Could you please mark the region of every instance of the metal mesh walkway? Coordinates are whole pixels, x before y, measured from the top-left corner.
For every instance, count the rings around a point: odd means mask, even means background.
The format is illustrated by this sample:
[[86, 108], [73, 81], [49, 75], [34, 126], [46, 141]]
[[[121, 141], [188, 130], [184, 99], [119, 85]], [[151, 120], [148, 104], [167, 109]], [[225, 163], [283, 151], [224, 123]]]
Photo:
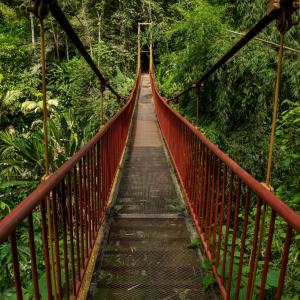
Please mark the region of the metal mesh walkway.
[[89, 294], [89, 299], [105, 299], [109, 300], [126, 299], [130, 300], [175, 299], [204, 299], [205, 297], [200, 285], [201, 279], [198, 258], [195, 251], [186, 248], [190, 241], [190, 237], [183, 214], [184, 208], [178, 197], [165, 154], [153, 106], [149, 79], [148, 75], [143, 75], [141, 92], [134, 118], [133, 128], [129, 142], [128, 155], [124, 166], [116, 203], [114, 207], [118, 214], [112, 221], [106, 246], [104, 251], [98, 259]]

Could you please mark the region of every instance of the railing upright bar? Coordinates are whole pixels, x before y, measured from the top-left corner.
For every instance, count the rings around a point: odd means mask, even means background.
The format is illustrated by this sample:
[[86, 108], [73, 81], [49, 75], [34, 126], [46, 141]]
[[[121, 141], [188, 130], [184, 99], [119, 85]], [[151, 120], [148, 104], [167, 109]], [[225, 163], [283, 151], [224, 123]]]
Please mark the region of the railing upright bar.
[[221, 250], [221, 246], [223, 237], [223, 233], [222, 231], [224, 216], [225, 204], [225, 200], [226, 194], [225, 196], [226, 191], [227, 177], [227, 167], [225, 164], [224, 169], [223, 181], [222, 190], [222, 196], [220, 212], [219, 234], [218, 239], [218, 247], [216, 260], [216, 264], [218, 267], [220, 260]]
[[[68, 220], [70, 240], [70, 248], [71, 268], [71, 277], [72, 283], [71, 282], [73, 294], [75, 292], [76, 288], [76, 279], [75, 274], [76, 270], [75, 270], [74, 249], [74, 236], [73, 232], [74, 228], [73, 221], [73, 213], [72, 192], [72, 179], [70, 171], [67, 176], [67, 190], [68, 196], [67, 194], [68, 202], [68, 213], [67, 211], [68, 216]], [[73, 172], [73, 179], [75, 175]], [[76, 182], [74, 185], [74, 189], [76, 187], [75, 186]], [[74, 197], [76, 197], [75, 194]], [[76, 222], [75, 225], [76, 227]]]
[[217, 185], [215, 204], [214, 219], [213, 237], [212, 248], [212, 258], [215, 259], [216, 251], [216, 242], [217, 234], [218, 222], [219, 204], [220, 197], [221, 183], [221, 174], [222, 164], [220, 160], [218, 160], [218, 166]]
[[215, 188], [216, 174], [216, 156], [213, 155], [213, 169], [211, 181], [212, 181], [211, 188], [211, 192], [209, 196], [210, 208], [208, 223], [207, 234], [207, 236], [208, 248], [210, 252], [211, 242], [211, 236], [212, 226], [214, 207]]
[[78, 168], [79, 166], [79, 211], [80, 217], [79, 215], [80, 231], [80, 243], [81, 259], [82, 259], [81, 263], [81, 267], [80, 272], [79, 270], [80, 275], [79, 279], [82, 279], [81, 275], [81, 268], [83, 271], [84, 267], [84, 225], [83, 221], [84, 205], [83, 186], [82, 187], [83, 182], [82, 175], [82, 158], [81, 160], [80, 158]]
[[[72, 218], [72, 214], [68, 216], [67, 210], [66, 191], [65, 179], [61, 182], [60, 189], [60, 199], [59, 204], [61, 205], [62, 221], [63, 246], [63, 256], [64, 258], [63, 263], [64, 261], [65, 288], [66, 296], [67, 300], [70, 299], [69, 269], [69, 256], [68, 252], [67, 231], [67, 219], [69, 223], [70, 222], [70, 218]], [[72, 259], [71, 261], [71, 270], [72, 268]], [[73, 236], [72, 238], [72, 243], [73, 241]], [[69, 207], [72, 209], [72, 206]], [[67, 178], [69, 175], [68, 173]], [[72, 249], [70, 252], [71, 253]]]
[[[78, 199], [79, 192], [78, 191], [78, 183], [79, 185], [77, 178], [77, 165], [73, 168], [74, 184], [74, 200], [75, 220], [75, 232], [76, 246], [77, 270], [77, 279], [79, 282], [80, 278], [81, 262], [80, 241], [80, 232], [79, 213], [80, 206]], [[73, 293], [75, 297], [76, 295], [76, 273], [75, 276], [75, 282], [73, 288]], [[70, 228], [71, 232], [72, 228]]]
[[264, 265], [263, 270], [261, 283], [259, 296], [259, 300], [263, 300], [264, 298], [264, 294], [266, 283], [267, 278], [268, 274], [269, 265], [271, 253], [272, 244], [275, 227], [276, 214], [273, 209], [272, 212], [269, 227], [268, 237], [265, 255], [264, 261]]
[[22, 300], [23, 299], [22, 284], [21, 285], [20, 270], [18, 256], [17, 240], [15, 231], [13, 231], [10, 236], [10, 241], [11, 251], [13, 266], [14, 279], [16, 294], [16, 296], [18, 300]]
[[205, 214], [203, 217], [203, 231], [205, 236], [206, 242], [208, 246], [208, 251], [209, 249], [208, 241], [208, 237], [209, 217], [210, 207], [211, 183], [211, 177], [212, 159], [213, 159], [212, 154], [209, 150], [208, 153], [208, 171], [206, 175], [205, 192], [204, 196]]
[[241, 283], [241, 279], [243, 264], [245, 249], [245, 245], [247, 234], [247, 229], [249, 217], [249, 213], [250, 201], [251, 191], [249, 187], [248, 186], [246, 193], [246, 198], [244, 208], [244, 219], [242, 227], [242, 233], [240, 251], [239, 261], [238, 274], [235, 292], [235, 300], [239, 300], [239, 295]]
[[56, 273], [57, 286], [59, 299], [63, 298], [62, 283], [61, 274], [62, 276], [61, 267], [60, 251], [59, 240], [59, 226], [57, 202], [58, 194], [57, 196], [57, 191], [58, 190], [54, 189], [51, 196], [53, 212], [53, 219], [54, 239], [54, 249]]
[[285, 280], [285, 275], [287, 270], [287, 266], [289, 257], [289, 252], [291, 244], [292, 234], [292, 227], [289, 225], [287, 225], [286, 230], [286, 235], [284, 245], [281, 256], [282, 261], [281, 264], [281, 268], [280, 275], [278, 281], [278, 286], [275, 298], [276, 300], [280, 300], [282, 296], [283, 292], [284, 284]]
[[51, 283], [50, 266], [50, 261], [49, 254], [47, 230], [46, 215], [46, 206], [45, 201], [41, 201], [40, 204], [41, 217], [42, 229], [43, 250], [43, 251], [45, 262], [46, 281], [47, 285], [47, 295], [48, 299], [52, 299], [52, 287]]
[[233, 228], [232, 243], [230, 253], [229, 272], [227, 286], [227, 295], [228, 299], [230, 299], [231, 291], [231, 287], [233, 272], [234, 257], [236, 245], [236, 241], [238, 226], [238, 222], [239, 208], [241, 192], [241, 181], [238, 177], [237, 181], [235, 202], [236, 200], [234, 211], [234, 223]]
[[[86, 164], [87, 164], [86, 172], [87, 180], [87, 212], [89, 216], [88, 219], [88, 234], [89, 238], [88, 249], [89, 251], [92, 247], [93, 233], [92, 229], [93, 225], [92, 210], [92, 199], [91, 180], [91, 154], [92, 148], [91, 148], [87, 156], [87, 160]], [[88, 253], [87, 251], [87, 255], [88, 257]]]
[[40, 295], [38, 281], [38, 275], [37, 268], [35, 248], [34, 237], [34, 230], [33, 219], [32, 214], [29, 214], [28, 219], [28, 231], [29, 237], [30, 257], [31, 263], [32, 277], [34, 289], [34, 296], [36, 300], [38, 300], [40, 299]]
[[226, 266], [227, 256], [228, 242], [228, 238], [230, 226], [231, 218], [232, 205], [233, 191], [234, 176], [232, 172], [230, 176], [230, 181], [228, 197], [227, 205], [226, 220], [226, 226], [225, 239], [225, 243], [223, 252], [222, 265], [222, 272], [221, 281], [223, 285], [225, 282], [225, 276]]

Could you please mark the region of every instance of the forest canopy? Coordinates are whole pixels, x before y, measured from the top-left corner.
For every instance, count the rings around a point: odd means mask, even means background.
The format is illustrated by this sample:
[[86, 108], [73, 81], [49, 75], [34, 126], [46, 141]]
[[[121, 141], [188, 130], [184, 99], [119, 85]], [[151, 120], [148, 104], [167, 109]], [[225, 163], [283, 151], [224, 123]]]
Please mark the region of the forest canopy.
[[[137, 22], [153, 22], [152, 28], [143, 30], [142, 41], [144, 47], [148, 47], [150, 32], [153, 37], [155, 71], [160, 91], [165, 97], [170, 98], [191, 84], [192, 80], [197, 79], [242, 37], [236, 33], [246, 33], [265, 14], [268, 1], [200, 0], [126, 0], [122, 1], [88, 0], [58, 0], [60, 6], [91, 56], [104, 75], [120, 94], [128, 96], [134, 82], [137, 53]], [[25, 9], [32, 1], [24, 0], [1, 0], [0, 7], [0, 220], [37, 187], [44, 175], [44, 145], [43, 141], [41, 75], [39, 25], [37, 18]], [[254, 39], [234, 58], [213, 75], [205, 85], [200, 100], [200, 130], [220, 148], [261, 182], [265, 179], [273, 107], [274, 83], [279, 48]], [[52, 173], [77, 151], [100, 129], [100, 85], [97, 78], [52, 16], [48, 15], [45, 21], [46, 35], [47, 99], [49, 111], [49, 147], [50, 169]], [[285, 36], [285, 45], [298, 51], [284, 50], [284, 57], [272, 175], [272, 182], [276, 195], [300, 214], [300, 25], [292, 27]], [[7, 247], [0, 245], [0, 267], [6, 275], [0, 274], [0, 297], [13, 294], [12, 287], [11, 261], [6, 263]], [[195, 98], [188, 95], [172, 106], [195, 125], [196, 119]], [[123, 105], [107, 89], [104, 94], [104, 120], [109, 120]], [[297, 288], [297, 279], [300, 275], [299, 260], [299, 244], [293, 246], [293, 253], [296, 257], [294, 270], [288, 275], [290, 296]], [[260, 34], [259, 38], [275, 43], [279, 43], [279, 33], [274, 22]], [[30, 272], [25, 255], [19, 259], [23, 262], [22, 273]], [[28, 294], [31, 286], [28, 281]]]

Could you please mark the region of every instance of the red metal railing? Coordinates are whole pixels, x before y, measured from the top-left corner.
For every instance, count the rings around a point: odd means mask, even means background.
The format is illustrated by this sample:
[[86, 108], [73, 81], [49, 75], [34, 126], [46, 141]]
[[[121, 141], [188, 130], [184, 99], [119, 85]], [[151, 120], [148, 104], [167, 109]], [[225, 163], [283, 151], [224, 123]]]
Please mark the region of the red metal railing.
[[[224, 299], [248, 299], [255, 298], [264, 299], [266, 291], [266, 285], [274, 276], [274, 269], [270, 275], [271, 265], [279, 275], [276, 286], [276, 294], [271, 298], [281, 299], [283, 292], [286, 273], [293, 263], [292, 257], [289, 253], [293, 235], [300, 233], [300, 216], [270, 192], [212, 143], [190, 123], [168, 105], [163, 97], [161, 97], [156, 85], [154, 76], [151, 72], [151, 84], [157, 116], [167, 146], [179, 179], [206, 253], [211, 263], [213, 272], [222, 295]], [[269, 208], [265, 234], [260, 253], [256, 251], [260, 231], [263, 224], [261, 217], [264, 208]], [[277, 233], [281, 233], [282, 243], [274, 245], [274, 237]], [[261, 271], [254, 279], [255, 267], [259, 267]], [[277, 257], [277, 270], [274, 262]], [[255, 216], [249, 214], [254, 211]]]
[[[49, 300], [53, 297], [52, 288], [53, 284], [50, 272], [50, 263], [46, 216], [46, 198], [49, 197], [51, 204], [51, 223], [53, 227], [54, 239], [54, 263], [56, 271], [56, 280], [57, 294], [55, 298], [64, 298], [77, 297], [92, 251], [98, 232], [103, 222], [111, 190], [125, 145], [140, 83], [140, 74], [138, 73], [135, 84], [126, 104], [87, 144], [45, 181], [2, 220], [0, 224], [0, 245], [9, 240], [10, 244], [16, 294], [18, 299], [22, 299], [23, 295], [22, 287], [22, 279], [19, 262], [18, 236], [20, 227], [24, 228], [24, 221], [28, 225], [29, 256], [31, 264], [33, 288], [35, 299], [40, 299], [41, 289], [39, 282], [39, 276], [42, 272], [46, 272], [47, 289], [46, 293]], [[43, 252], [37, 252], [37, 236], [42, 236], [43, 246]], [[33, 219], [35, 215], [40, 221], [40, 228], [34, 225]], [[39, 270], [38, 262], [45, 262]], [[27, 247], [23, 243], [21, 247]]]

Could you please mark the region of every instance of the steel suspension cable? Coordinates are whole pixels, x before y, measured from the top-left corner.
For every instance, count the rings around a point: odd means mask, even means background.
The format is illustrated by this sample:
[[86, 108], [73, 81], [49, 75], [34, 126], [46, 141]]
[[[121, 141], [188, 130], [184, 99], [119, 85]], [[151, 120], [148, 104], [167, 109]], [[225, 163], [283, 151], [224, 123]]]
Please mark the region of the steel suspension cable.
[[194, 94], [196, 98], [196, 127], [198, 130], [200, 126], [199, 121], [199, 117], [200, 101], [201, 95], [204, 90], [204, 86], [203, 82], [199, 87], [196, 82], [193, 82], [193, 86], [192, 86], [194, 90]]
[[[42, 75], [42, 91], [43, 113], [43, 120], [44, 136], [45, 158], [45, 181], [50, 174], [49, 167], [49, 151], [48, 128], [48, 111], [47, 106], [46, 83], [46, 72], [45, 49], [45, 35], [44, 20], [43, 16], [39, 16], [40, 24], [41, 55]], [[52, 230], [51, 213], [51, 209], [50, 196], [47, 196], [46, 199], [47, 222], [48, 238], [48, 242], [50, 261], [50, 265], [52, 280], [51, 280], [54, 293], [54, 298], [57, 299], [56, 279], [54, 258], [52, 238], [53, 235]]]
[[280, 85], [282, 70], [283, 53], [284, 39], [285, 33], [281, 33], [280, 38], [280, 46], [278, 56], [278, 63], [276, 75], [275, 89], [274, 96], [274, 102], [272, 122], [272, 127], [269, 146], [269, 152], [267, 169], [266, 178], [266, 185], [270, 185], [271, 177], [271, 171], [273, 155], [273, 151], [275, 139], [276, 125], [276, 123], [278, 115], [278, 103], [279, 97]]
[[40, 29], [41, 51], [41, 55], [42, 77], [42, 98], [43, 120], [44, 136], [45, 156], [45, 175], [49, 177], [49, 156], [48, 149], [49, 145], [48, 136], [48, 116], [46, 88], [46, 72], [45, 51], [45, 35], [44, 20], [40, 18]]

